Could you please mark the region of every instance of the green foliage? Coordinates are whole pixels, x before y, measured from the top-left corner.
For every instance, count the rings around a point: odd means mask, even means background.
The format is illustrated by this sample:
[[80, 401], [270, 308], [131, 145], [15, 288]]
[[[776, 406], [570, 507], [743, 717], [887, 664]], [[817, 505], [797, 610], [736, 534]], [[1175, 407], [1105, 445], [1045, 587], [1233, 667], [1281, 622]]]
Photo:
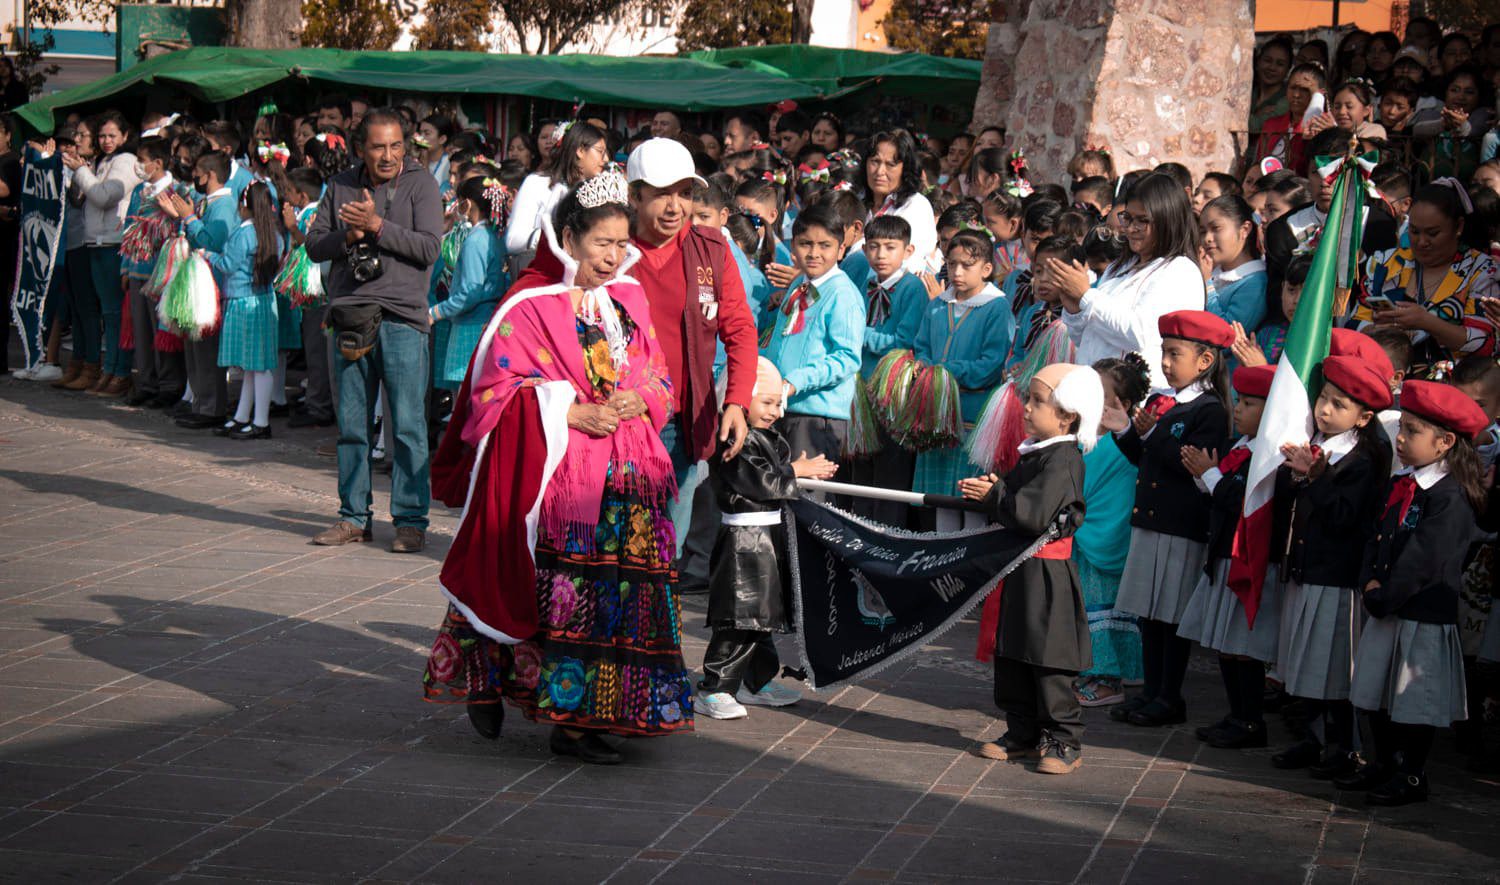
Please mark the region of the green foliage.
[[509, 31], [516, 35], [522, 52], [534, 54], [555, 54], [563, 51], [582, 37], [586, 29], [595, 23], [617, 17], [623, 10], [632, 5], [633, 0], [494, 0], [494, 7], [501, 15]]
[[425, 20], [413, 33], [414, 48], [420, 50], [483, 51], [487, 49], [485, 38], [492, 31], [492, 12], [489, 0], [428, 0], [424, 9]]
[[389, 50], [400, 35], [400, 23], [391, 5], [383, 0], [303, 0], [302, 10], [303, 22], [301, 45], [307, 47], [334, 48], [350, 50]]
[[894, 49], [958, 58], [983, 59], [989, 24], [994, 18], [993, 0], [894, 0], [889, 14], [881, 22], [888, 44]]
[[735, 3], [727, 3], [722, 0], [689, 0], [680, 17], [677, 35], [679, 51], [791, 43], [793, 16], [791, 3], [783, 0], [741, 0]]

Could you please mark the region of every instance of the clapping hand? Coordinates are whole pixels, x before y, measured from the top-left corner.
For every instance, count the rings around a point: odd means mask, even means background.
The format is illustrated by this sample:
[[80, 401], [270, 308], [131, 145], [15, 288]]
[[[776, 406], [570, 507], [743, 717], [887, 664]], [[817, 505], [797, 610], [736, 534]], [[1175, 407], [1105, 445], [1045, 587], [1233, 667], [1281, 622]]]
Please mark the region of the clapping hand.
[[958, 480], [959, 492], [964, 499], [978, 501], [986, 498], [999, 479], [996, 474], [992, 473], [986, 475]]
[[1183, 466], [1195, 477], [1201, 477], [1218, 463], [1219, 459], [1217, 450], [1210, 451], [1192, 446], [1185, 446], [1180, 450], [1180, 455]]
[[180, 220], [194, 214], [193, 207], [185, 197], [169, 189], [157, 195], [156, 200], [159, 208], [166, 214], [175, 219]]
[[382, 221], [375, 210], [373, 198], [368, 190], [363, 190], [361, 200], [345, 202], [339, 207], [338, 217], [348, 228], [372, 235], [378, 234]]
[[768, 280], [773, 286], [779, 289], [786, 289], [796, 278], [798, 274], [795, 268], [787, 265], [771, 263], [765, 267], [765, 273]]
[[1235, 341], [1231, 348], [1231, 352], [1242, 366], [1253, 366], [1266, 365], [1267, 361], [1264, 354], [1256, 343], [1249, 336], [1241, 323], [1234, 321], [1233, 326], [1235, 334]]
[[829, 480], [836, 474], [838, 467], [837, 463], [829, 460], [821, 453], [810, 459], [805, 451], [792, 464], [794, 474], [799, 478], [806, 478], [820, 480]]
[[1294, 472], [1305, 476], [1311, 474], [1318, 464], [1324, 461], [1324, 455], [1320, 452], [1315, 455], [1310, 445], [1289, 443], [1281, 446], [1281, 452], [1289, 468]]
[[1158, 420], [1158, 416], [1152, 414], [1145, 409], [1138, 409], [1132, 419], [1135, 430], [1138, 436], [1143, 437], [1153, 429]]

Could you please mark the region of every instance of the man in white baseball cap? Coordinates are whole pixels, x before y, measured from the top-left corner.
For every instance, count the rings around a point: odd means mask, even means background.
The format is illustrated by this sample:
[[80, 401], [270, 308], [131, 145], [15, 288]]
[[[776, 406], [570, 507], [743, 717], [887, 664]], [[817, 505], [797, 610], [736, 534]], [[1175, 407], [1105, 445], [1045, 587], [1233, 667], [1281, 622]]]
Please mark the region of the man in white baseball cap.
[[[686, 536], [692, 496], [689, 479], [697, 462], [713, 456], [719, 442], [725, 443], [725, 457], [737, 455], [748, 431], [746, 415], [755, 380], [758, 352], [756, 324], [747, 302], [737, 266], [721, 231], [691, 224], [694, 187], [707, 185], [697, 173], [691, 152], [676, 139], [652, 138], [639, 145], [627, 159], [631, 203], [636, 213], [632, 240], [643, 255], [630, 273], [644, 286], [651, 308], [653, 324], [669, 368], [678, 417], [663, 430], [663, 440], [673, 460], [681, 490], [673, 514], [680, 539]], [[727, 354], [727, 389], [721, 413], [713, 376], [716, 340], [722, 340]]]

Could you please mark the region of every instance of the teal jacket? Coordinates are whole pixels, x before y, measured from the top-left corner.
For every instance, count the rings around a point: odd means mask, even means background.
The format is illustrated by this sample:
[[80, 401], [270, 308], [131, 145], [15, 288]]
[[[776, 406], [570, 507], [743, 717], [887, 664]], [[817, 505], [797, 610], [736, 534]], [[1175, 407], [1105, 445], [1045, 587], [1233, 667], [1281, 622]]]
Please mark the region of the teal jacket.
[[914, 354], [919, 361], [943, 366], [953, 375], [959, 386], [963, 420], [967, 423], [975, 423], [992, 389], [1002, 381], [1006, 356], [1010, 348], [1014, 327], [1009, 302], [990, 284], [965, 304], [953, 302], [951, 288], [929, 304], [915, 340]]
[[[787, 413], [845, 420], [849, 419], [860, 367], [860, 352], [865, 328], [863, 298], [843, 272], [837, 268], [813, 281], [812, 302], [801, 318], [802, 329], [792, 334], [786, 334], [792, 318], [778, 310], [772, 316], [762, 353], [777, 366], [786, 381], [796, 389], [787, 405]], [[789, 297], [805, 279], [800, 276], [789, 289]]]
[[[258, 245], [257, 235], [252, 222], [245, 220], [230, 235], [222, 250], [212, 255], [210, 262], [219, 284], [222, 297], [227, 300], [252, 296], [270, 296], [274, 294], [273, 285], [255, 286], [253, 280], [253, 264]], [[283, 251], [283, 238], [277, 237], [278, 254]]]
[[898, 270], [896, 277], [883, 287], [889, 290], [890, 298], [889, 310], [884, 321], [876, 325], [869, 325], [869, 320], [874, 316], [873, 307], [874, 296], [866, 287], [864, 296], [866, 324], [862, 357], [862, 376], [868, 379], [881, 359], [892, 350], [912, 349], [924, 315], [929, 305], [927, 289], [919, 277], [903, 270]]
[[481, 308], [494, 302], [508, 289], [508, 278], [505, 271], [506, 249], [500, 237], [496, 235], [492, 224], [487, 223], [474, 227], [463, 241], [449, 286], [448, 297], [431, 308], [436, 319], [447, 319], [457, 324], [483, 324], [489, 321], [492, 311]]
[[191, 246], [213, 252], [220, 252], [241, 221], [238, 206], [238, 198], [226, 187], [207, 197], [196, 218], [189, 220], [185, 226], [185, 233]]

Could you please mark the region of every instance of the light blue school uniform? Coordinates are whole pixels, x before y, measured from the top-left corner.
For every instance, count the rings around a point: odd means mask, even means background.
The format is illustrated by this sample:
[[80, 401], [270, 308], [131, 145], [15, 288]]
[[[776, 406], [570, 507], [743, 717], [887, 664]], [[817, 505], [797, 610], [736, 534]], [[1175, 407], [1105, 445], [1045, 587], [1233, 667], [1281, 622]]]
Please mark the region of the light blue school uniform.
[[[229, 236], [222, 250], [212, 255], [210, 262], [219, 283], [223, 304], [223, 319], [219, 339], [218, 365], [238, 367], [246, 371], [271, 371], [277, 366], [278, 318], [276, 298], [272, 284], [256, 285], [253, 276], [254, 259], [258, 248], [258, 241], [253, 222], [245, 219]], [[277, 252], [283, 251], [283, 240], [277, 237]]]
[[1229, 323], [1239, 322], [1249, 334], [1253, 334], [1265, 319], [1267, 309], [1266, 296], [1268, 279], [1264, 262], [1259, 259], [1254, 259], [1228, 271], [1215, 270], [1210, 280], [1206, 300], [1206, 310]]
[[254, 175], [250, 171], [246, 163], [237, 159], [231, 161], [231, 170], [229, 178], [226, 184], [237, 201], [248, 186], [256, 180]]
[[[787, 414], [815, 416], [844, 421], [849, 419], [860, 367], [860, 353], [865, 328], [863, 298], [841, 270], [835, 268], [813, 281], [812, 302], [802, 314], [800, 331], [787, 334], [794, 319], [781, 310], [774, 313], [761, 351], [781, 372], [785, 380], [796, 388], [787, 405]], [[805, 278], [799, 276], [787, 292], [790, 300]]]
[[792, 262], [790, 250], [786, 240], [778, 240], [775, 245], [774, 252], [774, 262], [778, 264], [791, 266]]
[[445, 389], [456, 389], [460, 386], [474, 351], [493, 313], [494, 304], [508, 288], [508, 277], [505, 270], [507, 253], [503, 242], [489, 222], [474, 227], [463, 241], [448, 289], [448, 297], [431, 308], [435, 316], [447, 330], [444, 340], [437, 342], [434, 364], [434, 386]]
[[[913, 348], [916, 358], [923, 363], [942, 365], [955, 379], [960, 389], [960, 405], [966, 434], [971, 431], [992, 391], [1003, 379], [1005, 361], [1014, 333], [1015, 323], [1006, 298], [992, 284], [965, 302], [956, 302], [950, 289], [929, 304], [917, 333]], [[957, 480], [978, 474], [978, 467], [970, 463], [961, 443], [950, 448], [932, 450], [918, 454], [912, 490], [926, 494], [957, 495]]]
[[[861, 376], [868, 380], [882, 358], [893, 350], [912, 349], [929, 303], [926, 287], [919, 277], [899, 268], [891, 277], [878, 283], [878, 288], [885, 293], [884, 297], [867, 285], [864, 290], [865, 320], [864, 341], [862, 355]], [[888, 308], [878, 310], [877, 299], [885, 301], [888, 297]]]
[[183, 229], [191, 246], [211, 252], [221, 252], [241, 221], [239, 214], [237, 195], [226, 186], [207, 196], [195, 219], [189, 220]]
[[840, 263], [840, 267], [859, 291], [866, 292], [872, 271], [868, 259], [863, 250], [863, 239], [849, 248], [846, 256]]

